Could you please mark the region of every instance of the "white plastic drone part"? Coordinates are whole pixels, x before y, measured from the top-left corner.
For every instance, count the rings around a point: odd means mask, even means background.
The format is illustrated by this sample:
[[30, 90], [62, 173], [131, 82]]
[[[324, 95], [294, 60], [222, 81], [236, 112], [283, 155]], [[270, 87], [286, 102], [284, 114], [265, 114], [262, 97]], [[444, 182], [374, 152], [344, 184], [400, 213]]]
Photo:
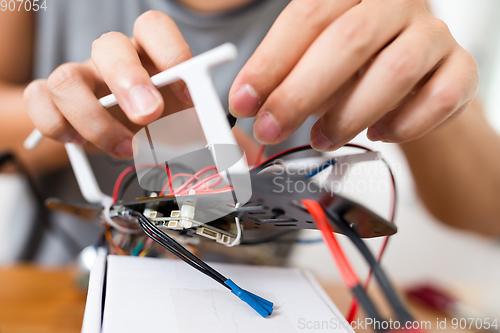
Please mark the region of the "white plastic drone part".
[[[180, 80], [184, 81], [188, 87], [200, 121], [209, 148], [217, 144], [237, 144], [226, 118], [226, 114], [222, 106], [210, 76], [211, 70], [217, 66], [235, 59], [237, 55], [237, 49], [232, 43], [226, 43], [151, 77], [151, 80], [156, 87], [162, 87]], [[66, 142], [65, 146], [79, 186], [83, 196], [88, 202], [109, 204], [109, 197], [101, 192], [82, 146]], [[37, 146], [43, 136], [36, 128], [25, 141], [24, 145], [28, 150]], [[99, 99], [99, 103], [107, 108], [117, 104], [116, 97], [112, 94]], [[241, 160], [231, 167], [232, 172], [248, 172], [248, 166], [245, 159]], [[211, 149], [212, 155], [217, 167], [218, 165], [215, 149]], [[235, 194], [238, 199], [238, 188], [234, 187]], [[240, 201], [246, 202], [249, 198]]]
[[[367, 151], [367, 152], [356, 154], [345, 155], [334, 157], [335, 165], [331, 166], [320, 173], [316, 175], [319, 186], [326, 186], [327, 182], [329, 182], [331, 186], [327, 187], [337, 194], [341, 192], [349, 172], [355, 164], [365, 162], [378, 161], [382, 159], [381, 153], [377, 151]], [[335, 171], [331, 170], [335, 167]]]
[[[224, 244], [228, 247], [232, 247], [236, 246], [240, 244], [242, 232], [239, 217], [236, 216], [234, 217], [237, 230], [237, 236], [234, 240], [234, 241], [229, 244]], [[235, 208], [239, 208], [239, 203], [236, 203], [236, 204]]]
[[182, 227], [188, 229], [186, 228], [191, 228], [193, 223], [190, 221], [194, 218], [195, 214], [195, 206], [185, 204], [181, 206], [180, 214], [180, 218], [179, 222]]

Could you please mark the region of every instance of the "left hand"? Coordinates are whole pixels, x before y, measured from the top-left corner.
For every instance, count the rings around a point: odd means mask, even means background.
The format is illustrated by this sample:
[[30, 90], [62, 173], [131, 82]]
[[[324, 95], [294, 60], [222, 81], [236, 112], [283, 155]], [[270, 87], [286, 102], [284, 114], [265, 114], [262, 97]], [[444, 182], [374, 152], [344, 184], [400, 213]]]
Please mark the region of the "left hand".
[[426, 9], [424, 0], [293, 0], [280, 15], [263, 41], [235, 79], [229, 95], [230, 111], [237, 117], [256, 117], [253, 134], [262, 143], [275, 144], [284, 140], [313, 113], [322, 116], [311, 130], [311, 144], [315, 149], [323, 151], [338, 149], [368, 127], [368, 139], [390, 142], [403, 142], [419, 138], [453, 115], [465, 109], [475, 96], [478, 84], [477, 66], [473, 57], [457, 44], [444, 22], [433, 17]]

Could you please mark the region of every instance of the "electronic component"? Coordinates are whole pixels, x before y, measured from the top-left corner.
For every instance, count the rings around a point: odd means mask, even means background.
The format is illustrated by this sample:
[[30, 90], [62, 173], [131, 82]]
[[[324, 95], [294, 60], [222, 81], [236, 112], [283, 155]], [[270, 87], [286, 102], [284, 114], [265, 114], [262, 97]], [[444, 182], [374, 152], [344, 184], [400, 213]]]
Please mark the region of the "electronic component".
[[[310, 215], [295, 203], [302, 199], [312, 199], [323, 202], [328, 207], [344, 218], [362, 237], [375, 237], [391, 235], [397, 232], [396, 226], [361, 205], [339, 195], [319, 188], [312, 179], [304, 179], [300, 176], [282, 176], [282, 181], [292, 187], [298, 182], [306, 189], [302, 192], [290, 191], [279, 192], [280, 187], [274, 184], [275, 175], [262, 173], [251, 175], [253, 190], [253, 195], [248, 203], [234, 210], [238, 213], [242, 224], [246, 230], [316, 229], [316, 225], [311, 220]], [[177, 227], [188, 228], [192, 227], [196, 220], [196, 213], [216, 209], [229, 203], [216, 201], [217, 194], [205, 194], [201, 193], [190, 196], [197, 201], [196, 211], [185, 208], [186, 216], [168, 217], [160, 217], [151, 218], [152, 221], [169, 221], [173, 219], [180, 221]], [[173, 212], [179, 211], [176, 197], [156, 197], [154, 198], [142, 198], [138, 200], [129, 202], [121, 202], [120, 205], [137, 210], [143, 210], [148, 203], [157, 203], [157, 214], [168, 216]], [[336, 229], [337, 232], [343, 232]]]

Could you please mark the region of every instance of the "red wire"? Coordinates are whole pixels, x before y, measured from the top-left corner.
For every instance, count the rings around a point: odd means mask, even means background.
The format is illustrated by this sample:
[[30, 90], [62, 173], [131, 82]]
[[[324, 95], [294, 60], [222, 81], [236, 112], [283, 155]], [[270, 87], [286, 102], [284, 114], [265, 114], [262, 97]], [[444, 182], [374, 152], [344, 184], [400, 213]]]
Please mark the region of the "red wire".
[[355, 272], [346, 257], [335, 236], [321, 205], [316, 201], [309, 199], [300, 200], [306, 208], [321, 232], [325, 242], [329, 248], [343, 279], [349, 288], [353, 288], [359, 285], [359, 280]]
[[[184, 190], [192, 181], [196, 180], [200, 180], [196, 178], [207, 172], [211, 170], [217, 170], [215, 166], [209, 166], [201, 169], [193, 175], [190, 175], [191, 177], [179, 187], [175, 190], [176, 191], [171, 190], [170, 194], [177, 194], [175, 193]], [[171, 182], [168, 183], [161, 191], [158, 196], [163, 196], [165, 193], [167, 186], [171, 186]], [[207, 179], [203, 180], [207, 182]], [[177, 175], [173, 177], [175, 178]], [[170, 176], [169, 179], [171, 179]]]
[[112, 196], [113, 201], [115, 204], [118, 198], [119, 190], [123, 181], [126, 176], [137, 168], [154, 167], [165, 167], [169, 176], [169, 181], [171, 180], [170, 173], [170, 169], [167, 165], [150, 163], [146, 163], [144, 164], [140, 164], [132, 166], [130, 166], [123, 170], [118, 177], [115, 183]]
[[[135, 166], [130, 166], [123, 170], [118, 177], [115, 183], [112, 196], [113, 202], [116, 203], [121, 185], [126, 176], [138, 168], [138, 169], [148, 167], [161, 167], [165, 166], [168, 176], [168, 182], [162, 190], [159, 195], [162, 196], [167, 188], [168, 187], [173, 194], [180, 194], [189, 192], [190, 189], [195, 189], [202, 185], [204, 185], [208, 190], [219, 184], [222, 179], [220, 181], [207, 186], [206, 182], [221, 176], [217, 173], [204, 179], [200, 179], [199, 176], [211, 170], [217, 170], [215, 166], [209, 166], [202, 169], [193, 175], [185, 174], [177, 174], [172, 177], [171, 171], [168, 165], [146, 164], [140, 164]], [[174, 192], [172, 180], [179, 176], [191, 177]], [[204, 193], [212, 193], [225, 192], [230, 190], [230, 186], [216, 190], [204, 191]], [[185, 191], [183, 191], [185, 187], [187, 187], [194, 179], [200, 182], [189, 188]]]
[[135, 169], [135, 166], [129, 166], [121, 172], [116, 181], [114, 187], [112, 197], [113, 203], [116, 203], [121, 185], [121, 184], [126, 176]]
[[230, 186], [229, 186], [222, 188], [218, 189], [208, 190], [203, 191], [202, 193], [206, 194], [209, 193], [222, 193], [229, 192], [233, 191], [233, 188]]
[[172, 178], [172, 174], [170, 169], [167, 164], [166, 166], [167, 168], [168, 184], [170, 191], [170, 193], [173, 193], [174, 192], [173, 187]]
[[[210, 188], [206, 183], [206, 179], [202, 179], [195, 175], [193, 175], [185, 173], [178, 173], [171, 179], [173, 180], [178, 177], [191, 177], [190, 180], [192, 179], [197, 181], [200, 183], [196, 185], [201, 185], [205, 186], [206, 189], [210, 189]], [[178, 189], [172, 192], [170, 193], [172, 194], [177, 194], [183, 189]], [[188, 183], [187, 181], [185, 184]]]
[[[217, 181], [209, 185], [208, 186], [209, 189], [213, 188], [218, 185], [222, 182], [222, 177], [220, 176], [221, 175], [217, 173], [203, 179], [203, 182], [206, 183], [214, 179], [214, 178], [218, 178]], [[188, 192], [191, 190], [195, 190], [201, 186], [203, 184], [199, 183], [198, 183], [193, 185], [184, 191], [184, 192]]]

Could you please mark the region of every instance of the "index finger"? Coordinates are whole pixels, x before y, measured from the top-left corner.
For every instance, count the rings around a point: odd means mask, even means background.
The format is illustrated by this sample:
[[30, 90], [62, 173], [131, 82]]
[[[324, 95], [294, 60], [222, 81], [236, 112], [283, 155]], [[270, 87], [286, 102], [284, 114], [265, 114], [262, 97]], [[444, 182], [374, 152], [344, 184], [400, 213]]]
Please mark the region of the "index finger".
[[118, 103], [129, 119], [138, 124], [147, 124], [159, 118], [163, 110], [163, 98], [152, 82], [147, 71], [142, 65], [136, 50], [130, 39], [126, 36], [117, 32], [111, 32], [103, 35], [93, 43], [92, 50], [92, 59], [96, 67], [113, 94], [115, 95]]
[[232, 86], [229, 95], [229, 105], [231, 113], [237, 117], [251, 117], [255, 115], [259, 108], [273, 90], [282, 82], [312, 43], [327, 26], [348, 9], [360, 2], [360, 0], [332, 1], [303, 0], [301, 1], [292, 1], [280, 15], [260, 45], [239, 73]]
[[[141, 60], [151, 62], [158, 71], [158, 72], [166, 70], [172, 67], [192, 58], [192, 52], [176, 24], [168, 15], [158, 11], [148, 11], [140, 16], [135, 22], [133, 34], [137, 50]], [[179, 100], [190, 105], [191, 101], [186, 85], [183, 81], [179, 81], [170, 85], [169, 86]]]

